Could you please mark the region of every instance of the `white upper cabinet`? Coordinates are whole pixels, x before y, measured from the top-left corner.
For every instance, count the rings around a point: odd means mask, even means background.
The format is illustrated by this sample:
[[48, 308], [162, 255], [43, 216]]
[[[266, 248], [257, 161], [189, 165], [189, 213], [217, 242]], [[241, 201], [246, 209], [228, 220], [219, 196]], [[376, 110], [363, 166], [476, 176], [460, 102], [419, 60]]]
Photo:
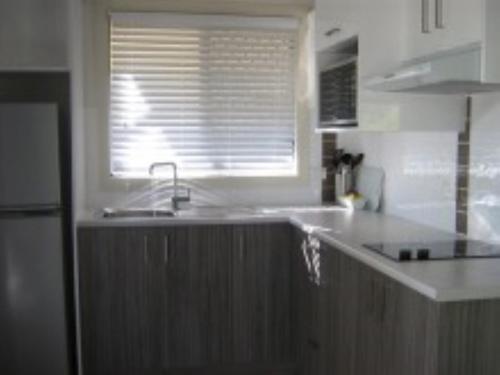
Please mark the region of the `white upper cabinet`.
[[[442, 14], [443, 20], [441, 24], [445, 46], [448, 48], [453, 48], [458, 47], [482, 40], [484, 22], [483, 18], [484, 12], [483, 6], [484, 4], [482, 0], [442, 0], [442, 12], [437, 12]], [[440, 2], [437, 0], [439, 7]]]
[[[408, 10], [404, 0], [356, 0], [355, 6], [349, 7], [345, 4], [353, 2], [346, 0], [318, 0], [315, 12], [317, 57], [324, 55], [324, 51], [332, 48], [353, 35], [357, 37], [358, 53], [357, 127], [349, 130], [364, 131], [458, 131], [464, 128], [465, 118], [465, 101], [463, 97], [455, 96], [400, 94], [376, 92], [366, 89], [364, 84], [367, 78], [390, 70], [401, 63], [405, 58], [405, 45], [407, 38], [407, 16]], [[327, 26], [320, 26], [326, 22], [325, 8], [332, 15], [339, 17], [331, 17], [330, 28], [339, 25], [353, 25], [343, 35], [341, 30], [326, 42], [323, 33]], [[344, 13], [345, 8], [356, 12], [356, 16], [349, 12]], [[342, 14], [348, 14], [347, 21], [342, 20]], [[330, 130], [337, 131], [333, 126]], [[326, 65], [320, 61], [319, 65]]]
[[364, 0], [316, 0], [315, 5], [315, 37], [316, 49], [320, 51], [342, 41], [351, 38], [359, 33], [359, 29], [361, 10], [360, 3]]
[[484, 30], [485, 1], [499, 1], [497, 0], [404, 0], [406, 7], [404, 15], [406, 22], [404, 50], [404, 60], [409, 60], [459, 47], [483, 40]]
[[359, 53], [359, 65], [361, 82], [365, 77], [380, 73], [381, 69], [384, 70], [399, 63], [402, 57], [402, 51], [401, 46], [404, 41], [404, 36], [402, 32], [404, 24], [404, 19], [402, 15], [402, 7], [399, 0], [363, 0], [362, 12], [360, 12]]
[[364, 0], [364, 8], [360, 25], [358, 62], [359, 68], [359, 79], [358, 110], [359, 130], [364, 131], [458, 131], [464, 128], [465, 116], [465, 100], [459, 96], [424, 95], [389, 93], [376, 92], [367, 89], [363, 86], [367, 78], [385, 71], [399, 65], [404, 58], [405, 32], [406, 23], [404, 2], [400, 0]]
[[404, 60], [418, 59], [427, 55], [448, 51], [474, 43], [481, 47], [481, 82], [486, 83], [500, 83], [500, 0], [403, 0], [406, 6], [405, 17], [406, 21], [404, 51], [403, 56]]

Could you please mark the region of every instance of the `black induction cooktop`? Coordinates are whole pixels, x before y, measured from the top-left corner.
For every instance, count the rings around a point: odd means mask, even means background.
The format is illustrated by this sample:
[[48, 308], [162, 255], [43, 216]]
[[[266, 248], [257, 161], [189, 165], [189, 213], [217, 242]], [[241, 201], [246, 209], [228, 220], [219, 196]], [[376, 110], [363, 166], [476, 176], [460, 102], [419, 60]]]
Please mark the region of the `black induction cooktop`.
[[500, 258], [500, 245], [495, 245], [479, 241], [471, 240], [456, 240], [454, 241], [430, 242], [385, 243], [364, 244], [364, 247], [389, 258], [396, 261], [417, 261], [440, 260], [455, 259]]

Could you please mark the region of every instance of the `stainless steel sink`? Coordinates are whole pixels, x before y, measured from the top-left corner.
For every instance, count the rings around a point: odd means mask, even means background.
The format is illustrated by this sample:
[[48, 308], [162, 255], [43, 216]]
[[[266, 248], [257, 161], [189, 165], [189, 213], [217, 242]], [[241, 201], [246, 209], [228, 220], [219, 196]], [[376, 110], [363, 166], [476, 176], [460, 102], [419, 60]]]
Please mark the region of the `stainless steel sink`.
[[100, 212], [100, 216], [104, 218], [111, 219], [142, 218], [182, 218], [189, 219], [212, 218], [222, 218], [248, 216], [252, 216], [257, 214], [255, 210], [247, 208], [239, 207], [192, 207], [187, 209], [175, 211], [166, 209], [134, 208], [105, 208]]
[[160, 210], [150, 209], [117, 209], [105, 208], [102, 212], [102, 217], [105, 218], [143, 218], [166, 217], [174, 217], [176, 213], [170, 210], [166, 210], [158, 209]]

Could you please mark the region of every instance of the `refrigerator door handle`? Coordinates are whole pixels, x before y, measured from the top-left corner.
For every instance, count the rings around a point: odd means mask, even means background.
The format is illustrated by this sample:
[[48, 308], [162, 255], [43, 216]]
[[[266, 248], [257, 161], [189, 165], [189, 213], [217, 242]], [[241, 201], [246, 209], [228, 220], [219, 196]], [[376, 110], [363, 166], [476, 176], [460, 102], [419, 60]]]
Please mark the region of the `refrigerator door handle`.
[[59, 216], [62, 210], [61, 206], [57, 204], [45, 204], [41, 205], [17, 206], [0, 206], [0, 217], [10, 217], [14, 216], [25, 217], [54, 216]]

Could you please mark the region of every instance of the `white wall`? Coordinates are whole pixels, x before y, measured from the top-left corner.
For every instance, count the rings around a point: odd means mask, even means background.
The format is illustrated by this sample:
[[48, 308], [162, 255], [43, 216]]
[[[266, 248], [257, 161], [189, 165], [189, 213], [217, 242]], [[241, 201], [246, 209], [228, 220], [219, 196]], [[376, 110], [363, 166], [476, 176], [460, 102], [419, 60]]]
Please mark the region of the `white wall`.
[[1, 0], [0, 5], [0, 69], [61, 69], [68, 68], [68, 60], [67, 37], [68, 31], [67, 20], [69, 0]]
[[210, 204], [270, 205], [285, 204], [315, 204], [321, 201], [321, 162], [320, 137], [314, 134], [311, 128], [311, 100], [313, 92], [310, 66], [308, 56], [312, 51], [309, 47], [310, 33], [307, 15], [309, 8], [308, 0], [292, 1], [279, 0], [246, 2], [242, 0], [224, 1], [214, 1], [186, 0], [181, 2], [174, 0], [157, 1], [151, 0], [90, 0], [85, 3], [84, 13], [85, 49], [84, 89], [85, 159], [86, 163], [85, 182], [85, 210], [90, 211], [106, 207], [150, 204], [148, 199], [137, 199], [149, 194], [149, 183], [145, 181], [136, 181], [113, 179], [109, 176], [107, 140], [108, 134], [107, 113], [108, 87], [108, 25], [107, 14], [111, 11], [170, 11], [278, 16], [298, 16], [302, 21], [300, 42], [305, 51], [301, 56], [298, 77], [298, 120], [299, 176], [292, 178], [230, 178], [193, 181], [195, 203]]
[[458, 136], [456, 132], [402, 132], [400, 133], [342, 133], [339, 137], [339, 147], [351, 152], [361, 152], [365, 153], [364, 165], [375, 166], [383, 168], [386, 174], [383, 196], [383, 212], [405, 218], [448, 231], [455, 231], [456, 164]]
[[86, 203], [85, 200], [85, 142], [84, 144], [85, 135], [83, 101], [83, 61], [84, 57], [83, 50], [83, 15], [82, 0], [69, 0], [68, 16], [70, 27], [68, 31], [68, 56], [71, 75], [72, 114], [73, 164], [73, 192], [74, 210], [77, 217], [79, 212], [83, 211]]
[[[73, 192], [74, 216], [77, 216], [84, 209], [85, 203], [85, 164], [84, 133], [83, 110], [83, 49], [82, 0], [68, 0], [69, 4], [68, 13], [68, 18], [70, 26], [68, 32], [68, 48], [70, 71], [71, 71], [72, 121], [73, 158], [72, 162], [73, 170]], [[75, 301], [77, 325], [77, 339], [78, 365], [79, 373], [82, 373], [81, 352], [81, 331], [79, 310], [80, 311], [79, 285], [78, 272], [74, 272], [75, 294]], [[75, 226], [74, 241], [74, 268], [78, 269], [77, 243], [76, 228]]]
[[471, 164], [469, 198], [469, 234], [475, 238], [500, 243], [500, 94], [486, 94], [473, 97], [473, 120], [471, 130]]

